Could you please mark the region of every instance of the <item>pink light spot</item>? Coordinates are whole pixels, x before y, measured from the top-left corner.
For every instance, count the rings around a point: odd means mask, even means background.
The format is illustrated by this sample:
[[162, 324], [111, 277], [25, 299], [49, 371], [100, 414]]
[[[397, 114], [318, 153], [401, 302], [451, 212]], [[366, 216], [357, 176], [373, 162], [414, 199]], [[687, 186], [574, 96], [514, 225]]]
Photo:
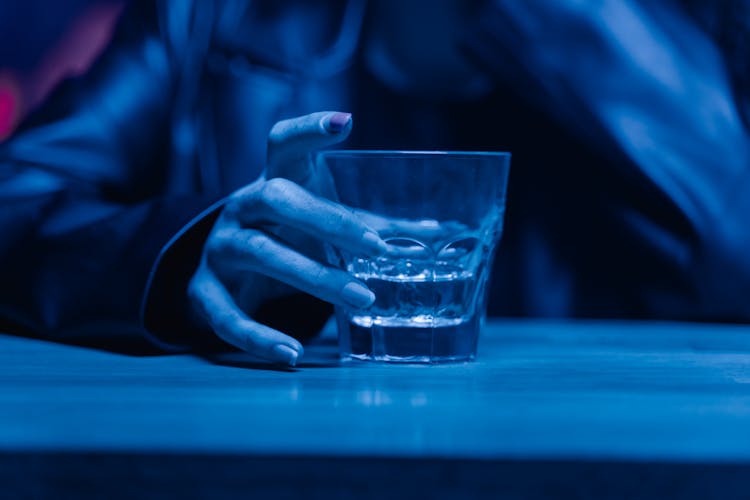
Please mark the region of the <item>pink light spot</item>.
[[84, 74], [109, 42], [116, 24], [124, 5], [121, 0], [113, 0], [107, 3], [97, 4], [84, 11], [68, 28], [57, 43], [51, 48], [40, 62], [30, 79], [31, 84], [27, 91], [28, 100], [31, 107], [35, 106], [41, 102], [61, 80], [67, 77]]
[[13, 78], [6, 76], [0, 76], [0, 141], [2, 141], [10, 135], [14, 129], [20, 113], [20, 96], [18, 90], [18, 86]]

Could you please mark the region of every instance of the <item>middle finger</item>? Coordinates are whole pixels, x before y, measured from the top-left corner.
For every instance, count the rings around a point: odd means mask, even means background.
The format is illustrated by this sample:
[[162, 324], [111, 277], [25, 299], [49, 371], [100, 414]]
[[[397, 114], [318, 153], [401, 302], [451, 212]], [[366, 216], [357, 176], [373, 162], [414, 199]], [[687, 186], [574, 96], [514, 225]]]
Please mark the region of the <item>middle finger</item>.
[[294, 228], [316, 238], [352, 252], [373, 255], [380, 255], [388, 252], [388, 246], [373, 228], [368, 226], [363, 220], [350, 210], [329, 200], [316, 196], [295, 183], [283, 178], [275, 178], [266, 182], [256, 191], [240, 194], [237, 199], [236, 217], [243, 225], [252, 227], [261, 224], [273, 223]]

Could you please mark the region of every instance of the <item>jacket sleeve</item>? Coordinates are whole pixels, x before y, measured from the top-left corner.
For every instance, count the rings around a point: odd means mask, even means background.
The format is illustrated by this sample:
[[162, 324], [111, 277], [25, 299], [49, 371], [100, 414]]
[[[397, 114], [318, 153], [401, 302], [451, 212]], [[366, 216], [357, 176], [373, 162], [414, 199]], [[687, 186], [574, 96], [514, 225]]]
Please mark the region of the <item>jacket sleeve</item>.
[[[665, 316], [699, 319], [750, 320], [750, 155], [747, 132], [738, 108], [722, 55], [709, 38], [671, 3], [610, 0], [595, 2], [530, 0], [522, 2], [495, 0], [488, 2], [477, 21], [479, 28], [469, 36], [466, 49], [476, 62], [505, 81], [510, 81], [595, 146], [612, 162], [602, 166], [623, 184], [632, 185], [629, 206], [617, 207], [617, 221], [628, 238], [638, 239], [686, 280], [686, 301], [675, 302]], [[663, 307], [665, 297], [653, 297]]]
[[168, 194], [168, 147], [170, 139], [170, 117], [176, 86], [174, 48], [161, 33], [173, 28], [159, 15], [165, 2], [133, 1], [121, 22], [111, 45], [85, 77], [64, 83], [40, 110], [34, 113], [11, 140], [0, 146], [0, 329], [64, 340], [108, 334], [130, 338], [143, 333], [139, 311], [150, 270], [162, 248], [176, 232], [212, 202], [199, 194]]

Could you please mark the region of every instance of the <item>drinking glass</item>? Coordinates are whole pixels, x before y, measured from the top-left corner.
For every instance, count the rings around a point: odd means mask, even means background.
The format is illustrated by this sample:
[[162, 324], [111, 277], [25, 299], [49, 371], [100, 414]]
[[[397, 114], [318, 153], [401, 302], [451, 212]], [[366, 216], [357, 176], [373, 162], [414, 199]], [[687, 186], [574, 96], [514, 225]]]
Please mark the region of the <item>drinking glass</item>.
[[326, 253], [329, 263], [344, 269], [371, 289], [377, 298], [369, 308], [336, 307], [336, 312], [341, 358], [391, 362], [435, 363], [473, 360], [476, 356], [478, 336], [485, 317], [487, 283], [493, 254], [502, 232], [510, 153], [495, 152], [384, 151], [331, 150], [314, 153], [312, 167], [323, 186], [324, 196], [352, 210], [388, 244], [388, 251], [377, 257], [354, 254], [327, 244]]

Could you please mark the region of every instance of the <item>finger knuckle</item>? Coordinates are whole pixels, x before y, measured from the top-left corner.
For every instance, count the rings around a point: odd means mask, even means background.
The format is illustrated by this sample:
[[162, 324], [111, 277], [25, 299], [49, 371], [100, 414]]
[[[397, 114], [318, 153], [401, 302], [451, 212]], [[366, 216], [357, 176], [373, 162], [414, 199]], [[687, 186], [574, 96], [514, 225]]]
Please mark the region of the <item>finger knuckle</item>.
[[294, 184], [289, 180], [281, 178], [272, 178], [263, 185], [261, 197], [266, 205], [272, 207], [282, 207], [288, 203], [294, 189]]
[[258, 200], [263, 185], [259, 182], [255, 182], [234, 192], [229, 198], [227, 203], [224, 208], [224, 213], [231, 219], [243, 218], [239, 216], [243, 213], [251, 212], [257, 208]]
[[356, 225], [352, 220], [351, 214], [343, 209], [335, 209], [332, 213], [328, 222], [338, 233], [342, 232], [347, 231]]
[[205, 246], [205, 250], [206, 254], [209, 259], [218, 256], [225, 255], [233, 250], [234, 231], [224, 230], [219, 230], [208, 239]]
[[188, 284], [187, 291], [187, 295], [190, 303], [195, 304], [199, 303], [202, 299], [203, 295], [201, 291], [201, 280], [196, 273], [190, 280]]
[[240, 336], [241, 347], [244, 351], [256, 354], [260, 354], [263, 349], [263, 344], [258, 340], [258, 335], [253, 328], [244, 332], [244, 334]]
[[258, 254], [264, 250], [269, 241], [269, 237], [262, 233], [258, 231], [246, 231], [243, 239], [243, 243], [252, 254]]
[[255, 322], [248, 320], [242, 320], [238, 321], [226, 319], [219, 327], [225, 339], [243, 351], [255, 354], [260, 354], [264, 347], [258, 326]]
[[318, 286], [327, 285], [331, 283], [332, 279], [332, 274], [330, 269], [323, 265], [319, 265], [315, 270], [312, 275], [312, 280], [314, 285]]
[[286, 120], [282, 120], [275, 123], [270, 130], [268, 136], [268, 142], [269, 146], [276, 146], [284, 142], [288, 133], [289, 128], [293, 125], [293, 119], [288, 119]]

